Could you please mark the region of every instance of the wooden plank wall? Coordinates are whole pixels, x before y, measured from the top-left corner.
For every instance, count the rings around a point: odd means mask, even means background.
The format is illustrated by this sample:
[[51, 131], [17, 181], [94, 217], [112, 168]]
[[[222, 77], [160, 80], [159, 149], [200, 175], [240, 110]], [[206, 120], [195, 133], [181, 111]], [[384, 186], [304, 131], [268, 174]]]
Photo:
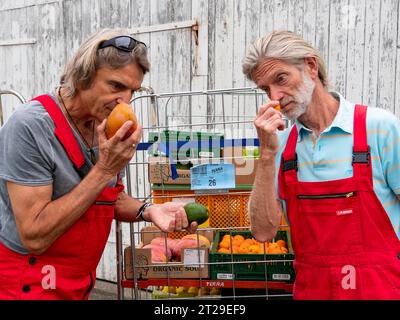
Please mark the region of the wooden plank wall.
[[[51, 90], [57, 85], [62, 68], [71, 55], [88, 35], [101, 28], [130, 28], [148, 26], [195, 19], [199, 22], [198, 44], [191, 28], [141, 34], [136, 37], [149, 45], [152, 70], [145, 78], [144, 84], [153, 87], [157, 93], [253, 86], [242, 74], [241, 64], [247, 45], [256, 38], [276, 29], [289, 29], [301, 35], [319, 49], [327, 63], [332, 88], [339, 91], [350, 100], [389, 110], [400, 116], [400, 23], [399, 0], [167, 0], [1, 0], [0, 5], [0, 42], [12, 40], [36, 39], [36, 44], [0, 45], [0, 89], [15, 89], [28, 99], [40, 93]], [[160, 123], [171, 125], [183, 123], [193, 115], [192, 123], [218, 120], [224, 112], [238, 119], [244, 116], [251, 117], [255, 114], [257, 103], [252, 97], [225, 97], [223, 103], [215, 98], [202, 96], [188, 101], [184, 99], [177, 101], [170, 110], [160, 109]], [[113, 230], [99, 269], [99, 277], [115, 281], [115, 238]], [[6, 118], [17, 106], [16, 99], [4, 98]], [[129, 236], [124, 236], [124, 243], [129, 243]], [[138, 188], [139, 181], [132, 189]]]

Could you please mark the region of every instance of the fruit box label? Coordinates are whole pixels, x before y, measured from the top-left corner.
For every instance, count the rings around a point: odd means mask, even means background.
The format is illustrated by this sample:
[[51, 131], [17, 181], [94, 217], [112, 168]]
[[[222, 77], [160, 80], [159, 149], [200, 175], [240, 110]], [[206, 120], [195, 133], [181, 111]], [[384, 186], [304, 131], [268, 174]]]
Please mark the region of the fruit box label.
[[224, 164], [203, 164], [195, 166], [190, 169], [191, 185], [191, 190], [202, 190], [225, 189], [231, 189], [235, 188], [235, 168], [233, 164]]
[[217, 275], [217, 279], [222, 280], [231, 280], [235, 277], [234, 276], [233, 274], [219, 273]]
[[291, 277], [290, 274], [273, 274], [272, 277], [273, 280], [290, 280]]

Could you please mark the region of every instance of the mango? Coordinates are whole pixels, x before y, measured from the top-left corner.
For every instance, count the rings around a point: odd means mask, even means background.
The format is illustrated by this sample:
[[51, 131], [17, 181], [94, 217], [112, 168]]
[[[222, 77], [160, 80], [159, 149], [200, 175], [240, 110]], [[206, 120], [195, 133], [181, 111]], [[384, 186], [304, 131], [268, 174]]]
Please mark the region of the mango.
[[123, 139], [124, 140], [130, 136], [136, 130], [138, 125], [136, 116], [131, 107], [131, 106], [125, 103], [118, 103], [114, 108], [110, 114], [107, 118], [106, 125], [106, 130], [105, 128], [107, 138], [109, 139], [115, 135], [115, 134], [126, 121], [132, 121], [133, 125], [125, 135]]

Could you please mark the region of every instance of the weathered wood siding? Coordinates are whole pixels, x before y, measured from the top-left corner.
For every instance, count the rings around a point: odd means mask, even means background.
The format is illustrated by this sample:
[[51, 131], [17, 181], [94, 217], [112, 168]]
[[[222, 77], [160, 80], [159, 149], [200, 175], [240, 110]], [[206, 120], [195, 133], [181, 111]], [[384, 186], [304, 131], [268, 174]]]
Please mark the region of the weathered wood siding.
[[[242, 76], [241, 65], [247, 44], [256, 38], [275, 29], [289, 29], [301, 35], [319, 49], [327, 63], [332, 87], [340, 92], [350, 100], [390, 110], [400, 117], [400, 63], [399, 0], [167, 0], [0, 0], [0, 89], [15, 89], [28, 99], [56, 87], [62, 68], [84, 38], [100, 28], [111, 27], [137, 28], [197, 19], [199, 26], [197, 38], [191, 28], [137, 34], [137, 38], [149, 44], [152, 69], [143, 82], [159, 93], [222, 88], [243, 87], [253, 85]], [[212, 119], [218, 120], [222, 110], [213, 98], [199, 97], [192, 100], [192, 113], [205, 116], [193, 119], [194, 123]], [[114, 227], [104, 255], [99, 267], [99, 277], [116, 281]], [[181, 123], [179, 116], [190, 116], [188, 102], [181, 101], [168, 111], [168, 118], [163, 114], [160, 118], [161, 124]], [[230, 108], [229, 114], [237, 117], [254, 115], [256, 107], [254, 99], [246, 97], [246, 114], [240, 114], [238, 97], [228, 97], [223, 103]], [[4, 98], [6, 118], [17, 105], [15, 99]], [[132, 184], [133, 193], [144, 194], [140, 190], [142, 176]], [[125, 231], [124, 244], [129, 243], [129, 236]]]

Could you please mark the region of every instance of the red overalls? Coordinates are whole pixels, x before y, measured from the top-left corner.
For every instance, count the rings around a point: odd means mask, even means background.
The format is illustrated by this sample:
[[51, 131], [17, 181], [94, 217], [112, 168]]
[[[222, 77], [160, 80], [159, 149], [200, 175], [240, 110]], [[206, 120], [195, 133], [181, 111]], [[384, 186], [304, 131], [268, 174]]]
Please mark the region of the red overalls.
[[[0, 299], [82, 299], [87, 299], [94, 286], [96, 278], [96, 268], [100, 259], [110, 232], [111, 224], [114, 217], [114, 207], [119, 192], [123, 191], [123, 185], [111, 188], [105, 188], [94, 203], [70, 229], [55, 241], [45, 253], [40, 255], [23, 255], [15, 252], [0, 244]], [[56, 126], [55, 133], [77, 170], [81, 172], [86, 163], [76, 140], [63, 114], [51, 97], [45, 95], [33, 99], [40, 102], [50, 115]]]
[[296, 125], [292, 129], [285, 149], [283, 153], [278, 182], [281, 197], [286, 200], [287, 210], [295, 256], [296, 281], [294, 287], [294, 299], [400, 299], [400, 242], [384, 209], [373, 189], [373, 178], [370, 151], [367, 141], [366, 118], [367, 108], [363, 106], [356, 106], [354, 120], [353, 178], [324, 182], [299, 182], [297, 175], [297, 157], [295, 152], [298, 135]]

